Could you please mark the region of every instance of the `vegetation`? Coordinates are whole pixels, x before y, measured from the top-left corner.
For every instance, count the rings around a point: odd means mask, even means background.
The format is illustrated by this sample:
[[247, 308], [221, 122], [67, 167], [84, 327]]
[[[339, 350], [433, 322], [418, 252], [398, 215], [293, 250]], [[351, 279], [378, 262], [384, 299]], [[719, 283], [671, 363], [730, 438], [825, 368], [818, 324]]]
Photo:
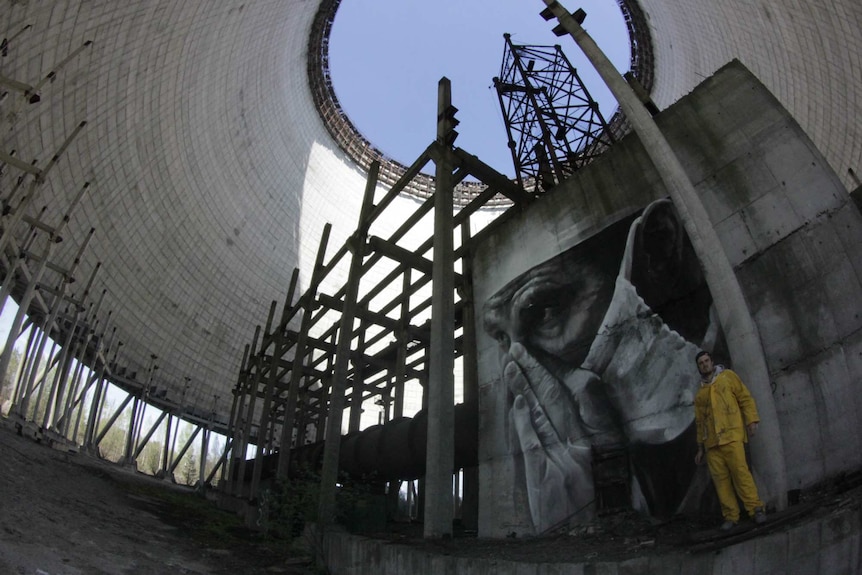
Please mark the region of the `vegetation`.
[[166, 485], [162, 485], [139, 482], [131, 483], [122, 486], [129, 492], [139, 497], [142, 504], [174, 526], [180, 528], [180, 533], [205, 546], [228, 547], [248, 540], [252, 536], [243, 526], [241, 520], [237, 515], [220, 509], [210, 501], [193, 491], [173, 489]]
[[18, 350], [13, 350], [12, 355], [6, 374], [3, 375], [2, 381], [0, 381], [0, 404], [11, 399], [14, 387], [14, 382], [20, 367], [22, 355]]
[[290, 482], [278, 481], [261, 491], [258, 506], [258, 526], [264, 536], [290, 541], [301, 534], [307, 522], [314, 520], [317, 512], [317, 506], [319, 498], [319, 479], [316, 475], [308, 474], [305, 478], [291, 480]]
[[218, 573], [259, 573], [282, 572], [286, 561], [297, 556], [285, 542], [265, 537], [258, 531], [247, 527], [240, 516], [219, 508], [198, 492], [166, 484], [138, 481], [127, 481], [123, 478], [117, 478], [121, 488], [133, 495], [134, 504], [142, 510], [157, 516], [163, 521], [177, 528], [176, 536], [190, 540], [200, 549], [220, 550], [229, 551], [221, 556], [222, 569]]
[[[263, 534], [269, 537], [290, 541], [302, 533], [307, 522], [314, 521], [318, 511], [320, 487], [320, 477], [314, 473], [306, 473], [301, 479], [294, 478], [287, 482], [278, 481], [263, 489], [259, 498], [258, 509], [258, 526]], [[350, 481], [347, 477], [342, 477], [336, 500], [336, 521], [350, 531], [367, 533], [386, 529], [386, 499], [382, 483], [372, 481], [364, 482]]]

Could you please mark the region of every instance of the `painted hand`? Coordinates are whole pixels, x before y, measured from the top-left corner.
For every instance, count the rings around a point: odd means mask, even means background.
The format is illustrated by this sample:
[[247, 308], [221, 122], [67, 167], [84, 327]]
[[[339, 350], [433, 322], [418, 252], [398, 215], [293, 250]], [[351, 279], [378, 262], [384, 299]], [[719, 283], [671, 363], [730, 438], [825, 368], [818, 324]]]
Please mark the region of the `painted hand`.
[[527, 492], [532, 520], [537, 532], [542, 532], [568, 519], [583, 520], [592, 516], [594, 494], [590, 447], [582, 431], [577, 407], [572, 397], [562, 384], [532, 357], [521, 344], [515, 343], [504, 359], [504, 380], [515, 398], [510, 413], [515, 433], [524, 458]]

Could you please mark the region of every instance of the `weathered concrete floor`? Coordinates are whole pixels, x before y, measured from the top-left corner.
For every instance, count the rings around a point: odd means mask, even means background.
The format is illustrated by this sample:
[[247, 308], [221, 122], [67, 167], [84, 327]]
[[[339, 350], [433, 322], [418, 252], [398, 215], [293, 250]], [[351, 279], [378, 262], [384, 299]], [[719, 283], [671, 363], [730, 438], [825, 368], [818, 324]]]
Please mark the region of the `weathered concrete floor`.
[[[63, 452], [19, 435], [0, 418], [0, 574], [79, 575], [150, 575], [183, 574], [187, 575], [280, 574], [300, 575], [311, 572], [295, 562], [281, 542], [267, 542], [242, 529], [240, 520], [226, 513], [217, 518], [229, 526], [232, 520], [238, 526], [229, 532], [233, 535], [220, 538], [203, 531], [208, 526], [195, 524], [196, 516], [177, 517], [177, 510], [161, 496], [166, 493], [180, 501], [197, 498], [191, 491], [85, 455]], [[200, 500], [203, 509], [213, 508], [213, 513], [220, 513], [211, 502]]]

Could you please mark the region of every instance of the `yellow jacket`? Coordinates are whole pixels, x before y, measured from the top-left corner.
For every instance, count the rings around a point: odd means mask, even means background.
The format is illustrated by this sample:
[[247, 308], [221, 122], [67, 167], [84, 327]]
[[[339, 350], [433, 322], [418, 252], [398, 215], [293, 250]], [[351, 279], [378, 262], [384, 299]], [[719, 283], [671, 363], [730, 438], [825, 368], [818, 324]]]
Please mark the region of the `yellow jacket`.
[[703, 384], [695, 397], [695, 410], [697, 434], [697, 441], [709, 448], [737, 441], [747, 442], [746, 425], [759, 421], [755, 401], [736, 373], [730, 370], [723, 370], [717, 366], [712, 382]]

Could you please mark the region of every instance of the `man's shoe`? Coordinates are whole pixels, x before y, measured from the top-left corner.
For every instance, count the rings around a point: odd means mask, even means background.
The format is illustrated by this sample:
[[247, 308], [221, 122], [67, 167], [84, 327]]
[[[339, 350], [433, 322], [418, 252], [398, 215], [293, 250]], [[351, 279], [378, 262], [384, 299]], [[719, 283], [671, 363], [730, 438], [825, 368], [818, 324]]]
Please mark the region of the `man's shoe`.
[[764, 524], [767, 520], [764, 508], [763, 507], [759, 507], [755, 509], [754, 518], [754, 522], [759, 525]]
[[738, 523], [728, 520], [727, 520], [720, 526], [720, 530], [725, 532], [729, 531], [734, 528], [737, 524]]

